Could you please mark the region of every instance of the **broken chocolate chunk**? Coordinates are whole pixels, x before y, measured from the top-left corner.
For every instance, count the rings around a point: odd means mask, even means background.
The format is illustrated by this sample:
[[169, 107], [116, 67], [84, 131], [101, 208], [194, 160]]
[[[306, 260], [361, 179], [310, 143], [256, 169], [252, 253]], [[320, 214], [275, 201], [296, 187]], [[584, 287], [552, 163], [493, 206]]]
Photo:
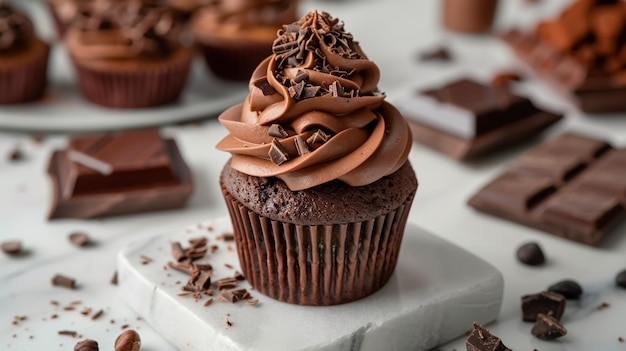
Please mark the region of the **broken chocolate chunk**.
[[253, 83], [255, 87], [259, 88], [265, 97], [266, 96], [272, 95], [277, 92], [275, 90], [270, 84], [266, 78], [263, 78], [258, 80]]
[[294, 142], [298, 153], [300, 156], [311, 153], [307, 143], [301, 135], [297, 135]]
[[273, 124], [269, 127], [268, 131], [268, 135], [273, 137], [280, 138], [285, 138], [289, 136], [288, 132], [279, 124]]
[[300, 82], [289, 87], [288, 90], [290, 97], [297, 100], [300, 100], [302, 92], [303, 92], [305, 86], [305, 82], [304, 81], [300, 81]]
[[566, 302], [564, 296], [560, 294], [548, 291], [545, 291], [540, 293], [522, 296], [522, 304], [523, 320], [532, 322], [536, 321], [539, 314], [544, 314], [552, 316], [559, 321], [564, 311]]
[[181, 262], [187, 259], [187, 256], [180, 243], [178, 242], [172, 242], [171, 245], [171, 249], [172, 255], [174, 259], [177, 262]]
[[476, 322], [473, 322], [473, 329], [469, 335], [466, 340], [466, 345], [467, 351], [512, 351], [502, 343], [501, 339], [493, 335], [486, 329]]
[[559, 322], [558, 320], [551, 316], [543, 314], [539, 314], [537, 317], [537, 320], [531, 331], [532, 335], [533, 335], [540, 339], [545, 340], [552, 340], [560, 337], [566, 335], [567, 331]]
[[579, 299], [583, 292], [582, 288], [576, 281], [572, 280], [564, 280], [556, 283], [548, 287], [548, 291], [554, 292], [563, 295], [567, 299]]
[[10, 240], [12, 241], [5, 241], [0, 244], [0, 250], [6, 254], [9, 255], [14, 256], [19, 255], [22, 251], [22, 245], [20, 241], [14, 240]]
[[271, 144], [268, 154], [268, 155], [273, 163], [277, 165], [280, 165], [289, 160], [288, 154], [285, 148], [275, 139], [274, 139]]
[[70, 289], [76, 289], [76, 283], [74, 279], [60, 274], [56, 274], [52, 279], [52, 285], [55, 286], [62, 287]]
[[321, 129], [319, 129], [315, 132], [306, 140], [309, 145], [319, 144], [323, 144], [324, 143], [330, 139], [330, 136]]
[[541, 248], [538, 243], [534, 242], [530, 242], [520, 246], [517, 250], [516, 254], [519, 261], [527, 265], [533, 266], [542, 265], [545, 261], [545, 256]]

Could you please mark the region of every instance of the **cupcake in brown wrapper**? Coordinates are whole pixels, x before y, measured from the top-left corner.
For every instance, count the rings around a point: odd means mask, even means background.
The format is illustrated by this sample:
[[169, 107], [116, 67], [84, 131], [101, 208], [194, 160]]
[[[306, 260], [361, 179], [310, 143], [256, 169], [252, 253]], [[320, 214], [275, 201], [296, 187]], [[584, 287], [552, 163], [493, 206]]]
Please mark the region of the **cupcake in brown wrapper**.
[[112, 0], [107, 7], [93, 7], [79, 14], [66, 34], [66, 41], [71, 58], [76, 70], [79, 87], [86, 99], [98, 105], [117, 108], [137, 108], [157, 106], [170, 103], [177, 100], [185, 86], [193, 57], [193, 52], [179, 43], [179, 24], [174, 13], [165, 7], [141, 0], [130, 0], [127, 4]]
[[[338, 181], [299, 192], [297, 201], [292, 201], [276, 214], [280, 219], [267, 217], [271, 213], [257, 214], [262, 197], [248, 197], [241, 189], [251, 189], [244, 183], [255, 183], [254, 179], [226, 166], [221, 177], [222, 189], [233, 225], [238, 253], [244, 276], [256, 290], [277, 300], [300, 305], [332, 305], [350, 302], [370, 295], [385, 285], [393, 273], [397, 260], [409, 211], [417, 186], [412, 168], [407, 163], [401, 170], [374, 183], [363, 187], [352, 188]], [[317, 215], [310, 213], [311, 204], [325, 204], [331, 201], [336, 203], [338, 190], [342, 194], [343, 202], [358, 201], [350, 209], [345, 203], [327, 207], [322, 205]], [[280, 202], [291, 194], [283, 182], [278, 181], [270, 186], [271, 192], [280, 193], [271, 201]], [[387, 204], [373, 207], [367, 205], [389, 199]], [[388, 194], [385, 190], [390, 184], [394, 184], [393, 194]], [[359, 207], [359, 215], [355, 216], [354, 209]], [[306, 213], [306, 219], [297, 217]], [[253, 201], [247, 204], [241, 201]]]
[[276, 33], [284, 23], [289, 23], [297, 20], [297, 0], [246, 0], [235, 2], [227, 0], [217, 0], [198, 10], [191, 21], [191, 30], [194, 40], [208, 67], [218, 77], [230, 80], [241, 81], [247, 81], [254, 70], [262, 60], [271, 54], [272, 43], [276, 38]]
[[283, 27], [272, 47], [273, 54], [257, 66], [250, 80], [250, 93], [244, 102], [225, 111], [218, 118], [230, 133], [217, 145], [218, 149], [232, 153], [232, 157], [222, 170], [220, 182], [232, 222], [243, 273], [255, 289], [277, 300], [301, 305], [331, 305], [345, 303], [370, 295], [385, 285], [393, 273], [397, 260], [409, 211], [418, 186], [415, 174], [408, 160], [412, 139], [407, 122], [378, 89], [379, 71], [377, 66], [364, 55], [357, 43], [338, 20], [325, 13], [311, 12], [298, 21]]
[[48, 44], [42, 41], [35, 36], [32, 22], [22, 13], [5, 3], [0, 3], [0, 42], [0, 104], [8, 104], [28, 102], [41, 98], [45, 91], [47, 83], [47, 72], [49, 53], [50, 49]]

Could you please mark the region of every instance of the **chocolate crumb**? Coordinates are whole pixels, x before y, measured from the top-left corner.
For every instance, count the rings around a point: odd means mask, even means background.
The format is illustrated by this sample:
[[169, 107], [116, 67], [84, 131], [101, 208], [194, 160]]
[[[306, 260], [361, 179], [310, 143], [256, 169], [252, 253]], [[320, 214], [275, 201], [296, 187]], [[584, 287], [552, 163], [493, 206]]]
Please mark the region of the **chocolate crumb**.
[[10, 241], [5, 241], [0, 244], [0, 250], [4, 253], [11, 256], [16, 256], [22, 253], [22, 245], [20, 241], [16, 240], [12, 240]]
[[273, 139], [268, 152], [268, 155], [270, 159], [274, 164], [279, 165], [283, 164], [284, 163], [289, 160], [288, 154], [286, 150], [277, 140], [278, 139]]
[[49, 318], [53, 319], [57, 319], [58, 317], [58, 315], [56, 314], [54, 314]]
[[58, 331], [58, 335], [62, 335], [66, 336], [77, 337], [78, 335], [79, 334], [75, 331], [65, 330], [61, 330], [63, 331]]
[[98, 310], [91, 318], [92, 320], [96, 320], [102, 316], [104, 312], [102, 309]]
[[230, 319], [230, 315], [227, 315], [226, 322], [226, 323], [228, 327], [232, 327], [233, 326], [233, 322]]
[[113, 285], [118, 285], [118, 276], [117, 271], [115, 271], [110, 281], [110, 284]]
[[30, 138], [33, 142], [37, 144], [41, 144], [45, 138], [42, 134], [32, 134], [31, 133]]
[[89, 339], [84, 339], [86, 340], [79, 341], [74, 347], [74, 351], [99, 351], [99, 346], [97, 342], [93, 340]]
[[154, 261], [153, 259], [149, 257], [144, 255], [140, 255], [141, 263], [142, 265], [146, 265]]
[[247, 302], [247, 304], [253, 306], [258, 305], [259, 301], [258, 299], [249, 299]]
[[214, 302], [214, 299], [213, 298], [209, 298], [204, 304], [204, 307], [208, 307], [210, 305]]
[[14, 162], [18, 161], [22, 161], [24, 158], [24, 156], [20, 148], [16, 146], [9, 152], [9, 153], [8, 157], [10, 161]]
[[91, 244], [89, 236], [86, 233], [82, 232], [73, 232], [75, 233], [71, 233], [68, 237], [69, 241], [74, 245], [78, 247], [85, 247]]
[[527, 265], [534, 266], [542, 265], [545, 261], [545, 256], [541, 248], [538, 243], [534, 242], [530, 242], [520, 246], [517, 250], [516, 254], [519, 261]]
[[610, 304], [606, 302], [602, 302], [601, 304], [596, 307], [596, 310], [602, 310], [606, 309], [610, 307]]
[[223, 233], [221, 237], [222, 240], [226, 242], [233, 241], [234, 241], [234, 234], [232, 233]]
[[537, 317], [537, 320], [531, 331], [532, 335], [533, 335], [540, 339], [545, 340], [552, 340], [558, 338], [567, 334], [567, 330], [560, 324], [558, 320], [551, 316], [543, 314], [539, 314]]
[[74, 279], [60, 274], [56, 274], [52, 279], [52, 285], [66, 288], [71, 289], [76, 289], [76, 283]]
[[123, 330], [128, 328], [129, 326], [129, 324], [124, 324], [119, 327]]
[[624, 343], [625, 341], [623, 337], [618, 337], [618, 341], [621, 343]]
[[280, 138], [285, 138], [289, 136], [289, 135], [285, 129], [279, 124], [272, 124], [268, 129], [268, 135], [273, 137]]
[[420, 53], [419, 57], [420, 61], [451, 61], [453, 58], [453, 56], [448, 48], [444, 46], [440, 46], [433, 49], [429, 49], [424, 51]]
[[50, 303], [51, 305], [58, 306], [59, 304], [59, 302], [55, 300], [51, 300]]
[[231, 264], [225, 263], [224, 266], [229, 269], [233, 269], [234, 268]]

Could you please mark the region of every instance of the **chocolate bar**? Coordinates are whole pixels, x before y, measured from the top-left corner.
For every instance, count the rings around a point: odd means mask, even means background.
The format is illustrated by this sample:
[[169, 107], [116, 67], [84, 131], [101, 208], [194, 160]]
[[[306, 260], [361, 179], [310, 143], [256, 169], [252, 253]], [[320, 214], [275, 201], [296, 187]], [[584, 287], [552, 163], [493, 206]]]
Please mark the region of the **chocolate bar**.
[[474, 158], [521, 142], [534, 136], [562, 118], [563, 116], [539, 109], [528, 99], [513, 94], [507, 85], [496, 86], [482, 84], [469, 79], [460, 79], [436, 89], [423, 91], [408, 99], [398, 102], [397, 106], [408, 120], [416, 141], [459, 160]]
[[626, 100], [623, 96], [626, 92], [626, 13], [623, 1], [615, 0], [578, 0], [573, 2], [560, 14], [555, 18], [538, 23], [533, 32], [523, 32], [515, 29], [505, 34], [503, 38], [525, 65], [529, 66], [537, 75], [543, 78], [557, 91], [584, 111], [590, 113], [604, 113], [626, 111]]
[[52, 209], [48, 218], [90, 218], [112, 216], [139, 212], [172, 209], [184, 206], [192, 191], [191, 173], [183, 160], [174, 140], [161, 138], [157, 129], [140, 130], [85, 136], [72, 139], [66, 149], [54, 151], [47, 169], [54, 188]]
[[567, 133], [547, 141], [526, 153], [506, 168], [504, 172], [482, 188], [469, 201], [469, 205], [482, 212], [523, 224], [561, 237], [590, 245], [598, 245], [603, 237], [626, 216], [626, 149], [614, 149], [607, 141], [572, 133]]

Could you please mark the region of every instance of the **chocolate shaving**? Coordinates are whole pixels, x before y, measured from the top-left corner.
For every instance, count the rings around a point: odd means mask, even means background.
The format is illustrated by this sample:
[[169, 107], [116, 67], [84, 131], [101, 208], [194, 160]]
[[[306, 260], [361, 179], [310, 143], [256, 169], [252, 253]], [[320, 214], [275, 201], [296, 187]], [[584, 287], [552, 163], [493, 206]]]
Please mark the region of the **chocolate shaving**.
[[227, 277], [219, 280], [215, 282], [218, 290], [229, 289], [235, 288], [237, 285], [237, 279], [233, 277]]
[[78, 335], [79, 334], [75, 331], [65, 330], [60, 330], [62, 331], [58, 331], [58, 335], [69, 336], [73, 337], [77, 337]]
[[261, 78], [253, 83], [254, 86], [261, 90], [261, 91], [264, 96], [268, 96], [272, 95], [276, 93], [276, 91], [270, 84], [266, 78]]
[[277, 138], [285, 138], [289, 136], [289, 135], [285, 129], [279, 124], [271, 124], [268, 130], [268, 135]]
[[308, 145], [304, 139], [301, 135], [297, 135], [294, 141], [295, 143], [296, 149], [298, 153], [300, 156], [305, 155], [310, 153], [310, 150]]
[[268, 154], [269, 157], [272, 162], [277, 165], [280, 165], [289, 160], [288, 154], [285, 148], [275, 139], [273, 139]]
[[298, 100], [300, 100], [300, 98], [305, 86], [305, 82], [304, 81], [300, 81], [300, 82], [293, 85], [288, 88], [288, 91], [291, 98]]
[[187, 256], [180, 243], [178, 242], [174, 242], [172, 243], [171, 244], [171, 249], [172, 255], [175, 261], [177, 262], [181, 262], [187, 259]]
[[60, 274], [56, 274], [52, 279], [52, 285], [55, 286], [62, 287], [70, 289], [76, 289], [76, 283], [74, 279]]
[[309, 145], [322, 144], [326, 142], [330, 139], [331, 136], [326, 133], [321, 129], [319, 129], [311, 135], [306, 141]]
[[96, 320], [102, 316], [104, 312], [102, 309], [98, 310], [91, 318], [92, 320]]
[[208, 307], [210, 305], [214, 302], [214, 299], [213, 298], [209, 298], [204, 304], [204, 307]]

